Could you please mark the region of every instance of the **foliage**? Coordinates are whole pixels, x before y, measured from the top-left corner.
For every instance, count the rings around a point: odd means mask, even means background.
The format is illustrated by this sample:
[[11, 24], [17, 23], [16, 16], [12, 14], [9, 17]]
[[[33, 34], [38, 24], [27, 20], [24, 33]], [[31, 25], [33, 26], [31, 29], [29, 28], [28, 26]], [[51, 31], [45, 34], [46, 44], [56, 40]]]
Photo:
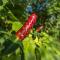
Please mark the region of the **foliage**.
[[[37, 0], [0, 0], [0, 60], [14, 60], [12, 59], [17, 60], [60, 60], [60, 2], [59, 4], [60, 0], [48, 0], [47, 6], [42, 9], [45, 11], [41, 11], [41, 10], [38, 12], [37, 12], [38, 14], [38, 19], [36, 23], [29, 35], [22, 41], [20, 41], [16, 39], [16, 34], [15, 36], [16, 31], [18, 31], [22, 26], [25, 22], [30, 14], [30, 13], [26, 11], [26, 10], [28, 6], [32, 6], [33, 2], [35, 4], [37, 4]], [[45, 25], [44, 30], [43, 28], [40, 32], [36, 32], [37, 25], [38, 26], [42, 24], [44, 23]], [[37, 10], [35, 6], [31, 9], [35, 12], [36, 12]], [[43, 17], [47, 17], [45, 18], [40, 18], [41, 16]], [[38, 3], [39, 5], [39, 0]], [[38, 4], [37, 6], [39, 6]]]

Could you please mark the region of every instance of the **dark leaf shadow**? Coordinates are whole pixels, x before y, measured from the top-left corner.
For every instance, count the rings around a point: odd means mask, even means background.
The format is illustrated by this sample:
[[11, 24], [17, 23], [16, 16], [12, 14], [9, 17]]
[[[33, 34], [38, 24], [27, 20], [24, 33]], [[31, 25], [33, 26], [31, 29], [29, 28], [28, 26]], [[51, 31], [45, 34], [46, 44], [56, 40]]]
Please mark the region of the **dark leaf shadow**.
[[3, 1], [1, 0], [0, 1], [0, 6], [3, 5]]

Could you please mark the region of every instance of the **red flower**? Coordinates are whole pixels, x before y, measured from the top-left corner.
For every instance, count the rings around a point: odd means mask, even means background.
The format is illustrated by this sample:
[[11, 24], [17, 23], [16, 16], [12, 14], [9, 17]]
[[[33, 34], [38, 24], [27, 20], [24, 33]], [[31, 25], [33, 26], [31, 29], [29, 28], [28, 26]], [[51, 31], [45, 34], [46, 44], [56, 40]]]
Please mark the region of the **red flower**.
[[18, 39], [23, 40], [29, 33], [29, 32], [32, 28], [36, 22], [37, 18], [37, 16], [34, 12], [28, 19], [22, 27], [22, 28], [17, 31], [16, 34], [17, 38], [20, 38]]
[[44, 27], [43, 23], [41, 26], [40, 24], [39, 28], [38, 26], [36, 30], [37, 32], [41, 31]]

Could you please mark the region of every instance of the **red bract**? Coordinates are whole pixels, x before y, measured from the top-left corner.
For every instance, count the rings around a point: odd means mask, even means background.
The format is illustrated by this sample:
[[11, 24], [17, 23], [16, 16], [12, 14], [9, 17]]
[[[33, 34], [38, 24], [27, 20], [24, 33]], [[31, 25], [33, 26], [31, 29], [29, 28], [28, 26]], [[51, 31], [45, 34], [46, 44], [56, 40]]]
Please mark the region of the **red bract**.
[[41, 26], [40, 24], [39, 28], [38, 26], [36, 30], [37, 32], [41, 31], [44, 27], [43, 23]]
[[32, 28], [36, 22], [37, 18], [37, 16], [34, 12], [28, 19], [22, 27], [22, 28], [17, 31], [16, 34], [17, 38], [21, 40], [23, 40], [29, 33], [29, 32]]

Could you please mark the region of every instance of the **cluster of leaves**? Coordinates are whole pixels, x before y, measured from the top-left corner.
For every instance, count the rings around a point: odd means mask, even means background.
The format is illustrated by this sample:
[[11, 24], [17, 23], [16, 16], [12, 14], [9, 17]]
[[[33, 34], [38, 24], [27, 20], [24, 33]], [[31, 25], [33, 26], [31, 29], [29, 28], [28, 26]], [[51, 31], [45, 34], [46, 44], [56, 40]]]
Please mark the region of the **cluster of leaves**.
[[46, 16], [47, 13], [47, 18], [44, 20], [47, 20], [42, 22], [39, 18], [41, 17], [38, 18], [38, 20], [36, 24], [37, 25], [38, 25], [44, 22], [45, 22], [45, 26], [44, 30], [43, 30], [40, 32], [39, 33], [34, 29], [36, 26], [32, 29], [35, 30], [31, 32], [24, 40], [25, 41], [19, 42], [21, 41], [16, 41], [16, 39], [15, 32], [18, 31], [18, 28], [19, 30], [27, 19], [30, 14], [26, 12], [26, 8], [29, 4], [34, 3], [36, 3], [37, 0], [0, 0], [0, 60], [14, 60], [12, 59], [17, 60], [60, 60], [60, 26], [59, 28], [60, 24], [60, 3], [59, 3], [60, 1], [58, 0], [51, 0], [53, 1], [49, 0], [46, 10], [47, 11], [41, 12], [39, 13], [39, 17], [41, 15], [42, 16]]

